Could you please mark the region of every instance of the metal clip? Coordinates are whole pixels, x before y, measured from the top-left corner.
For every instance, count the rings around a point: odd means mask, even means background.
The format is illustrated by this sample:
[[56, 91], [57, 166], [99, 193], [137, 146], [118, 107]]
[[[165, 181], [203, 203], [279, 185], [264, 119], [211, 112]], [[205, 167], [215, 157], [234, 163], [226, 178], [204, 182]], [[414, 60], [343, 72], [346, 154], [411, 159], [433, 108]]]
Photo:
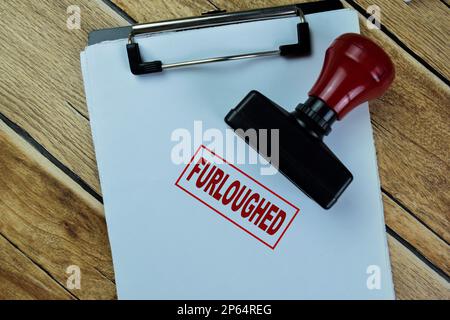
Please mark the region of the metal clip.
[[[144, 24], [133, 26], [128, 38], [127, 50], [131, 72], [136, 75], [160, 72], [166, 69], [218, 62], [272, 56], [276, 55], [287, 56], [305, 56], [310, 54], [311, 50], [309, 27], [306, 21], [302, 10], [296, 5], [246, 11], [233, 13], [218, 13], [197, 17]], [[298, 42], [294, 44], [283, 45], [278, 48], [273, 50], [223, 56], [172, 63], [164, 63], [160, 60], [145, 62], [142, 60], [138, 44], [134, 42], [134, 36], [138, 34], [185, 30], [238, 23], [289, 17], [290, 16], [299, 16], [300, 22], [297, 26]]]

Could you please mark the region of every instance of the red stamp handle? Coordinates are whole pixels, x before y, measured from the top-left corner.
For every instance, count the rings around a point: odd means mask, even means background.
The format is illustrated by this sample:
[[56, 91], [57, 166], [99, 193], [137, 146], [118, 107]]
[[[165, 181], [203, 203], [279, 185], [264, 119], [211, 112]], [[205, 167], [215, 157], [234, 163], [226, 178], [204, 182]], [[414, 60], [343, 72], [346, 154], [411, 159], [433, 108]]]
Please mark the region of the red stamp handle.
[[358, 34], [348, 33], [335, 39], [326, 52], [323, 68], [316, 82], [310, 91], [309, 95], [320, 99], [335, 111], [339, 120], [354, 108], [364, 102], [381, 96], [387, 89], [393, 81], [395, 74], [394, 66], [390, 58], [384, 50], [371, 40]]

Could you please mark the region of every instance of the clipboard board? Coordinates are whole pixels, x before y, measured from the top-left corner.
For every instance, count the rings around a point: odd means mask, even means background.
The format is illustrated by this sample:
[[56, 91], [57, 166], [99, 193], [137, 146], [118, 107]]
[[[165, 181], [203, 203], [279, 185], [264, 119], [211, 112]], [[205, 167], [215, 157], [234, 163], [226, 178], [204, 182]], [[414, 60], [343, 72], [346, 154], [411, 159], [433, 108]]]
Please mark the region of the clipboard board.
[[[155, 36], [144, 31], [134, 39], [142, 46], [142, 61], [167, 60], [171, 63], [250, 53], [278, 44], [293, 44], [297, 36], [298, 9], [302, 10], [311, 32], [311, 55], [288, 59], [277, 57], [194, 66], [144, 74], [134, 74], [131, 69], [127, 47], [133, 26], [97, 31], [90, 34], [89, 46], [82, 55], [82, 68], [110, 239], [119, 299], [393, 299], [394, 295], [370, 119], [367, 103], [347, 117], [345, 126], [336, 125], [334, 136], [327, 142], [355, 174], [355, 180], [337, 204], [325, 214], [319, 206], [302, 194], [282, 175], [261, 175], [260, 167], [241, 164], [226, 167], [229, 173], [290, 213], [289, 225], [273, 238], [252, 228], [251, 223], [235, 221], [227, 215], [226, 208], [218, 208], [213, 197], [205, 198], [205, 192], [188, 184], [187, 174], [191, 169], [194, 152], [204, 148], [205, 157], [221, 157], [227, 161], [226, 153], [212, 152], [209, 146], [192, 141], [192, 153], [186, 162], [172, 163], [171, 157], [176, 139], [188, 130], [195, 131], [200, 120], [203, 129], [225, 132], [224, 115], [253, 88], [265, 93], [284, 106], [293, 106], [304, 98], [300, 92], [306, 93], [320, 70], [325, 49], [336, 36], [345, 32], [358, 32], [358, 19], [355, 12], [342, 8], [341, 3], [326, 1], [245, 12], [244, 16], [292, 12], [289, 18], [257, 20], [243, 24], [240, 13], [230, 15], [233, 23], [208, 28], [204, 27], [177, 32], [172, 29], [180, 20], [164, 22], [172, 32], [159, 33]], [[369, 282], [372, 270], [380, 270], [379, 286], [372, 287]], [[219, 37], [233, 37], [235, 41], [228, 41], [218, 56]], [[179, 49], [194, 41], [196, 46], [185, 51], [171, 49], [174, 42]], [[246, 35], [256, 35], [252, 42], [245, 43]], [[203, 17], [183, 19], [191, 22]]]

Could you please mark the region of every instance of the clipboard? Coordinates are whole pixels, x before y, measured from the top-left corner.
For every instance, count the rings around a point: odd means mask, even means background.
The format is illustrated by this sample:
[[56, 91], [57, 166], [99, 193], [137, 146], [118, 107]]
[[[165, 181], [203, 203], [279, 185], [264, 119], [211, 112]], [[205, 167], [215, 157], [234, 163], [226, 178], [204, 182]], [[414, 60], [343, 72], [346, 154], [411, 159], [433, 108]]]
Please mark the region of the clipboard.
[[[82, 68], [115, 271], [119, 299], [393, 299], [394, 295], [371, 125], [367, 103], [346, 118], [345, 126], [336, 125], [334, 134], [327, 143], [355, 174], [355, 180], [337, 204], [326, 213], [280, 174], [262, 176], [258, 166], [236, 165], [227, 167], [227, 171], [290, 213], [290, 224], [273, 238], [251, 229], [251, 223], [238, 226], [224, 217], [228, 213], [214, 206], [214, 198], [203, 198], [203, 190], [193, 190], [185, 178], [192, 167], [191, 156], [186, 163], [171, 164], [172, 136], [176, 129], [195, 128], [197, 120], [202, 120], [204, 127], [225, 130], [224, 115], [252, 89], [262, 91], [282, 105], [292, 107], [302, 100], [320, 70], [325, 49], [337, 35], [348, 32], [358, 32], [358, 17], [354, 11], [342, 8], [340, 2], [326, 1], [274, 8], [253, 10], [243, 15], [255, 17], [254, 22], [242, 23], [242, 13], [233, 13], [228, 16], [218, 13], [195, 18], [182, 19], [182, 24], [199, 20], [212, 22], [226, 18], [229, 24], [211, 28], [204, 25], [179, 32], [169, 32], [180, 20], [149, 24], [151, 28], [170, 25], [155, 36], [143, 26], [141, 35], [133, 34], [133, 26], [97, 31], [90, 34], [89, 46], [82, 55]], [[299, 19], [296, 15], [300, 8], [311, 31], [311, 55], [286, 59], [274, 56], [252, 60], [230, 61], [209, 65], [187, 65], [162, 72], [134, 74], [131, 69], [127, 48], [131, 34], [142, 47], [144, 61], [167, 61], [171, 63], [250, 53], [278, 44], [295, 44]], [[209, 158], [219, 156], [228, 161], [227, 157], [193, 142], [194, 152], [203, 149]], [[194, 41], [199, 41], [193, 50], [171, 50], [170, 44], [175, 40], [179, 48]], [[216, 54], [220, 36], [237, 37], [222, 47], [221, 55]], [[369, 282], [372, 270], [380, 270], [379, 287]], [[244, 42], [248, 34], [258, 35], [249, 43]], [[276, 17], [287, 13], [293, 15], [285, 19]], [[268, 19], [262, 21], [256, 17], [261, 14]]]

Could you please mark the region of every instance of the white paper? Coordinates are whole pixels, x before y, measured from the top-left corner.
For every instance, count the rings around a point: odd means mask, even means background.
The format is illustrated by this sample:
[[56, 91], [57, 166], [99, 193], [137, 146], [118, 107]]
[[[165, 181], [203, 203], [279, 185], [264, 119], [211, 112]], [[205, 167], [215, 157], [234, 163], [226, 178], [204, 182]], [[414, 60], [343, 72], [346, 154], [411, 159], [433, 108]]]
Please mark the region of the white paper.
[[[236, 165], [242, 170], [298, 207], [300, 212], [273, 251], [174, 185], [186, 164], [174, 165], [171, 160], [171, 150], [177, 142], [171, 141], [171, 133], [178, 128], [193, 130], [195, 120], [203, 120], [203, 129], [214, 128], [225, 130], [224, 116], [251, 90], [256, 89], [291, 112], [298, 103], [304, 101], [322, 66], [325, 51], [335, 37], [348, 32], [359, 32], [357, 15], [353, 10], [344, 10], [307, 15], [311, 31], [313, 55], [307, 58], [287, 59], [277, 57], [218, 63], [164, 71], [158, 74], [135, 76], [130, 73], [124, 39], [90, 46], [82, 55], [82, 64], [91, 124], [101, 183], [119, 298], [124, 299], [390, 299], [394, 297], [374, 145], [367, 103], [362, 105], [333, 127], [332, 133], [324, 141], [354, 175], [354, 180], [331, 210], [326, 211], [306, 196], [282, 175], [261, 175], [258, 165]], [[295, 42], [297, 17], [170, 33], [137, 38], [145, 61], [160, 59], [167, 63], [199, 58], [274, 49], [281, 45]], [[380, 281], [379, 289], [367, 284], [379, 275]]]

